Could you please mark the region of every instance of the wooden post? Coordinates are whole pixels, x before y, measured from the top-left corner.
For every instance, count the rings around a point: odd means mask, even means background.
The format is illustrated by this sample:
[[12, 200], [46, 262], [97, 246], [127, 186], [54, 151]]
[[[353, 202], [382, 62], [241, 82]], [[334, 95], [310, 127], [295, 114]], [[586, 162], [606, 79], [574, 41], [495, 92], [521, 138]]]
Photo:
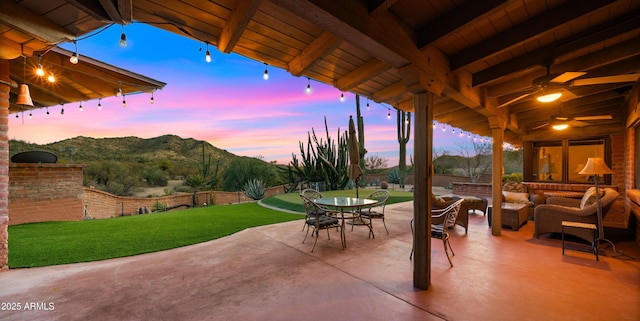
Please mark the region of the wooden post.
[[432, 120], [433, 122], [433, 94], [428, 92], [415, 94], [413, 99], [415, 120], [414, 131], [414, 238], [414, 287], [427, 290], [430, 285], [430, 267], [431, 239], [430, 235], [431, 213], [432, 171], [432, 157], [433, 135]]
[[489, 122], [491, 127], [493, 144], [492, 145], [492, 225], [492, 235], [497, 236], [501, 236], [502, 220], [502, 212], [501, 208], [502, 200], [502, 180], [504, 131], [506, 124], [503, 120], [496, 117], [490, 117]]

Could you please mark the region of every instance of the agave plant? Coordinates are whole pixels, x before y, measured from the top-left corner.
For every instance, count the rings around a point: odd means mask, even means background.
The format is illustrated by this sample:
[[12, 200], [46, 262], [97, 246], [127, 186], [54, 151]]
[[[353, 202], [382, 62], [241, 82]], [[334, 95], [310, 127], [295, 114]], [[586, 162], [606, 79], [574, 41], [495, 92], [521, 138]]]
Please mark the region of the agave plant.
[[245, 183], [243, 191], [244, 195], [254, 200], [258, 200], [263, 199], [267, 190], [267, 189], [262, 181], [258, 179], [250, 179]]

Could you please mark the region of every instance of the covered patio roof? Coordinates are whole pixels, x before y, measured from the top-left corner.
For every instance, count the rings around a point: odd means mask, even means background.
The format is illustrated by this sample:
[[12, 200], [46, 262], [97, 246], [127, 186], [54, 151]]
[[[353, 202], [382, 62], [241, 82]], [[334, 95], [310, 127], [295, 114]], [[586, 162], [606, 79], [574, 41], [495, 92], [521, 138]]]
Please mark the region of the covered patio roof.
[[[42, 2], [1, 0], [4, 11], [0, 16], [0, 58], [13, 59], [23, 53], [36, 55], [61, 42], [67, 41], [112, 23], [123, 24], [142, 22], [207, 43], [226, 53], [233, 52], [286, 70], [295, 76], [306, 77], [399, 109], [413, 111], [412, 92], [425, 89], [435, 94], [434, 118], [439, 122], [481, 135], [491, 136], [489, 118], [496, 117], [506, 123], [505, 141], [517, 145], [522, 141], [555, 134], [549, 125], [558, 114], [572, 118], [573, 134], [621, 132], [625, 124], [624, 104], [631, 88], [640, 75], [640, 2], [633, 0], [598, 0], [594, 1], [528, 0], [457, 1], [443, 0], [414, 1], [406, 0], [369, 1], [289, 0], [239, 0], [132, 1], [62, 0]], [[533, 99], [544, 88], [560, 89], [565, 93], [557, 102], [544, 104]], [[43, 98], [42, 105], [58, 102]], [[12, 68], [12, 74], [21, 73], [21, 68]]]

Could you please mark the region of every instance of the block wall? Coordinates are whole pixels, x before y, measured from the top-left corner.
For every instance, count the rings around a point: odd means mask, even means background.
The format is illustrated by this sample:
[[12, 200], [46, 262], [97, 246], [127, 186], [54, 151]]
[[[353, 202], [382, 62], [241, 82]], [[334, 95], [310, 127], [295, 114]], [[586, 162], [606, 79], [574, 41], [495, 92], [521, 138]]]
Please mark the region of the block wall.
[[9, 220], [10, 225], [44, 221], [70, 221], [81, 220], [83, 216], [82, 190], [84, 165], [70, 164], [9, 164], [9, 202], [8, 206], [10, 215]]

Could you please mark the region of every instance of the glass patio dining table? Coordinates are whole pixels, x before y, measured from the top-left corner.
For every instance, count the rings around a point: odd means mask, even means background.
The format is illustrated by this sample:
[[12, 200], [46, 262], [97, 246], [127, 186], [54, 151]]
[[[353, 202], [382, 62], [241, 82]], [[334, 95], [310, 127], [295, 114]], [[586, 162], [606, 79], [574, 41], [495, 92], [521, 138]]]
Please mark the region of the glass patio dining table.
[[[352, 220], [352, 222], [361, 219], [360, 214], [361, 207], [367, 207], [375, 204], [379, 201], [364, 198], [344, 197], [326, 197], [313, 200], [317, 205], [324, 207], [335, 208], [336, 212], [340, 213], [340, 217], [336, 217], [342, 221], [341, 231], [342, 235], [342, 244], [343, 248], [346, 248], [345, 223], [346, 220]], [[369, 229], [370, 235], [374, 233], [370, 223], [366, 224]]]

